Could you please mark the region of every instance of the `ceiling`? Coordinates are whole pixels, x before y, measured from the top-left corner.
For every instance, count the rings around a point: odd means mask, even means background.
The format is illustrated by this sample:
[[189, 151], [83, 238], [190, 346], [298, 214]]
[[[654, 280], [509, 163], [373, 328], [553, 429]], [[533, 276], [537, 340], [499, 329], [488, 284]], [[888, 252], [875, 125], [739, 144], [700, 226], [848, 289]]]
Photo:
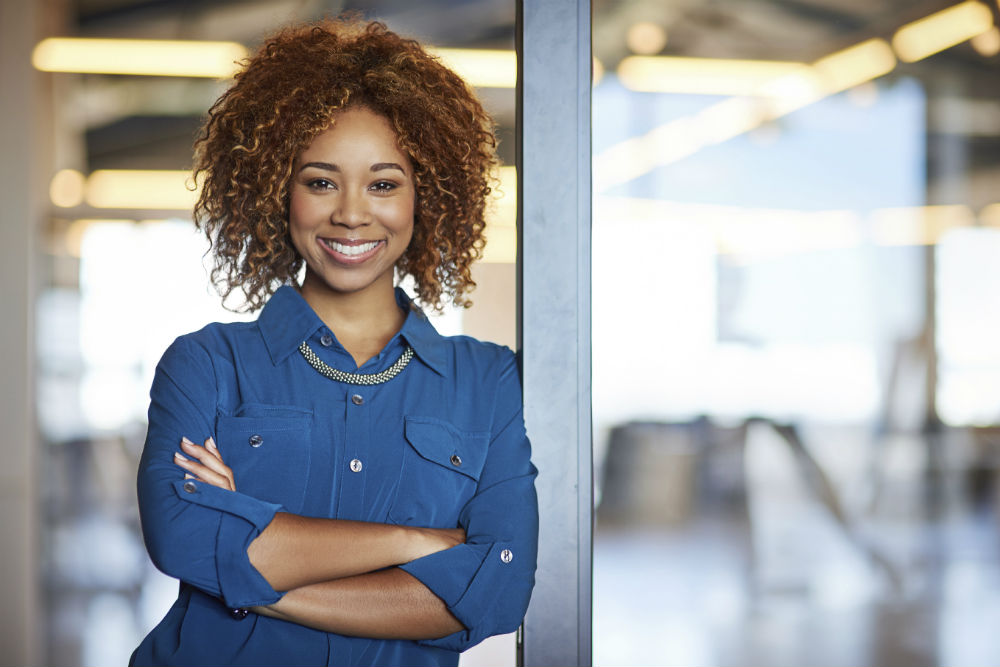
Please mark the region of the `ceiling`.
[[[870, 37], [887, 37], [902, 24], [954, 4], [958, 0], [593, 0], [593, 52], [608, 71], [629, 54], [624, 34], [638, 20], [661, 24], [669, 37], [662, 54], [720, 58], [743, 58], [807, 62]], [[252, 46], [278, 25], [354, 10], [384, 20], [394, 29], [438, 46], [513, 48], [516, 9], [513, 0], [121, 0], [70, 0], [69, 34], [84, 36], [233, 40]], [[209, 80], [83, 75], [66, 88], [63, 98], [82, 137], [83, 168], [185, 168], [190, 164], [191, 144], [204, 113], [221, 91], [221, 84]], [[954, 96], [995, 102], [999, 56], [983, 57], [965, 43], [918, 65], [920, 77], [949, 81]], [[482, 92], [500, 127], [502, 158], [513, 162], [514, 91], [493, 89]], [[988, 118], [975, 132], [973, 163], [994, 168], [1000, 155], [999, 128], [991, 130]], [[914, 66], [898, 68], [896, 75], [914, 73]], [[996, 2], [988, 5], [997, 13]]]

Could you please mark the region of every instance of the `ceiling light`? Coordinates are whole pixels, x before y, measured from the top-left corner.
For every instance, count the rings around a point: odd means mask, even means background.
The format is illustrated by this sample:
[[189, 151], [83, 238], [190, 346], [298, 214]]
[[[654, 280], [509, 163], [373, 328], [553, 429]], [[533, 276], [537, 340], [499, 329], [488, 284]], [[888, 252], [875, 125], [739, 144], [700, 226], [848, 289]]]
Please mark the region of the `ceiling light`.
[[42, 71], [61, 72], [223, 78], [231, 77], [240, 67], [238, 62], [249, 54], [243, 45], [233, 42], [77, 38], [47, 38], [37, 44], [32, 55], [33, 66]]
[[629, 49], [634, 53], [642, 55], [650, 55], [658, 53], [663, 49], [667, 42], [667, 32], [662, 26], [646, 21], [642, 21], [634, 24], [629, 27], [626, 34], [626, 43]]
[[50, 199], [55, 206], [66, 208], [76, 207], [84, 201], [85, 176], [80, 172], [73, 169], [64, 169], [57, 172], [51, 180], [49, 189]]
[[440, 58], [443, 63], [454, 71], [473, 87], [514, 88], [516, 84], [516, 53], [510, 50], [428, 48], [429, 53]]
[[191, 175], [190, 171], [176, 170], [99, 170], [92, 173], [87, 180], [85, 197], [86, 203], [95, 208], [155, 210], [192, 210], [199, 192], [190, 190], [188, 186]]
[[986, 206], [980, 211], [979, 220], [981, 224], [992, 227], [1000, 227], [1000, 203], [993, 203]]
[[990, 57], [997, 55], [1000, 51], [1000, 28], [994, 27], [993, 28], [972, 38], [970, 42], [973, 47], [981, 56]]
[[634, 91], [647, 92], [734, 96], [748, 96], [762, 94], [761, 87], [783, 77], [809, 74], [808, 65], [794, 62], [654, 56], [631, 56], [622, 60], [617, 71], [618, 76], [624, 86]]
[[891, 72], [896, 65], [896, 59], [888, 43], [881, 39], [873, 38], [831, 54], [814, 62], [812, 66], [822, 81], [824, 91], [828, 96], [867, 82]]
[[992, 11], [984, 4], [976, 0], [966, 1], [903, 26], [895, 34], [892, 40], [892, 45], [901, 60], [908, 62], [915, 62], [956, 45], [989, 30], [993, 27]]

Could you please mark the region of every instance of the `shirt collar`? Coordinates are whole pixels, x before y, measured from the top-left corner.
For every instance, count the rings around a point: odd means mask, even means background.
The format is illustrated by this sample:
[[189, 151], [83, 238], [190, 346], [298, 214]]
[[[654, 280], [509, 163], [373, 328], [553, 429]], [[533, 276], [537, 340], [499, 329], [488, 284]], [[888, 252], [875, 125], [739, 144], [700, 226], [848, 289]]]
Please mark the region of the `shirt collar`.
[[[258, 317], [258, 325], [273, 365], [277, 365], [299, 348], [300, 344], [318, 330], [325, 327], [324, 323], [294, 287], [286, 285], [279, 288], [270, 298]], [[417, 356], [430, 368], [443, 376], [447, 371], [447, 356], [443, 338], [434, 328], [427, 317], [401, 288], [397, 287], [394, 292], [397, 302], [407, 314], [403, 327], [399, 333], [414, 350]]]
[[402, 288], [396, 286], [395, 293], [397, 303], [408, 313], [400, 334], [414, 350], [417, 356], [429, 367], [439, 374], [444, 376], [447, 372], [447, 356], [443, 337], [436, 331], [424, 312], [414, 303]]
[[319, 317], [294, 287], [284, 285], [273, 294], [265, 305], [258, 318], [258, 325], [273, 364], [277, 365], [298, 349], [301, 343], [306, 340], [316, 331], [325, 326]]

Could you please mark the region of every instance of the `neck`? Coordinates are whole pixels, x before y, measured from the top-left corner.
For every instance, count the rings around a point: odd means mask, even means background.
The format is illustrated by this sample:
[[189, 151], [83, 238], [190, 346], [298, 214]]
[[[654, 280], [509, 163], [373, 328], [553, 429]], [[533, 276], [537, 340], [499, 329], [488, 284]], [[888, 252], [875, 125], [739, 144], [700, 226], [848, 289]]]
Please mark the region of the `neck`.
[[376, 284], [357, 292], [344, 293], [331, 290], [324, 284], [318, 284], [308, 273], [299, 292], [360, 366], [378, 353], [401, 328], [405, 320], [405, 315], [396, 302], [393, 283]]

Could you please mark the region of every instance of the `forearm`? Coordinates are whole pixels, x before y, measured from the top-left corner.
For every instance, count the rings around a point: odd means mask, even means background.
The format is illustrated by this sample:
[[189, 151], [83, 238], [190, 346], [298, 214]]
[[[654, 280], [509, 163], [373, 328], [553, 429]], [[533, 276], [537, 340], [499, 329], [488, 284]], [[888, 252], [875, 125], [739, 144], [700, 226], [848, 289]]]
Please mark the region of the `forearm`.
[[250, 545], [247, 552], [251, 563], [276, 590], [288, 591], [313, 584], [371, 572], [410, 561], [461, 543], [465, 534], [459, 529], [448, 531], [334, 519], [311, 518], [279, 512], [267, 527]]
[[450, 613], [444, 603], [416, 578], [397, 568], [333, 580], [292, 589], [278, 602], [266, 607], [254, 608], [255, 612], [320, 630], [346, 635], [382, 639], [430, 639], [443, 637], [463, 629], [463, 625]]

